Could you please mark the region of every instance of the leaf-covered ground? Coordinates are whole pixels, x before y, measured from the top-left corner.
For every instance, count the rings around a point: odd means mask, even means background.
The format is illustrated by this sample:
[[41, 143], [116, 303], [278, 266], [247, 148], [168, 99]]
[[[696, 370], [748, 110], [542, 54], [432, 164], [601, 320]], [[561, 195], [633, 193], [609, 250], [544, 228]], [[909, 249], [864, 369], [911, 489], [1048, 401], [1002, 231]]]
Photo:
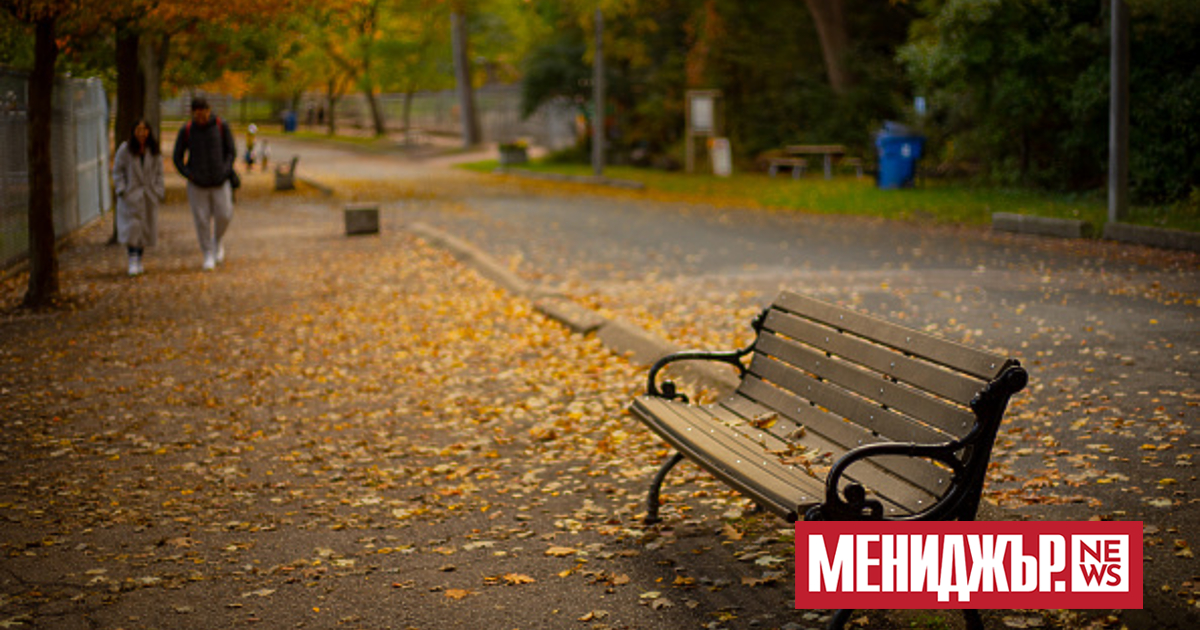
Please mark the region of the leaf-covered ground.
[[[94, 226], [62, 254], [64, 297], [60, 307], [42, 313], [17, 310], [24, 276], [8, 277], [0, 287], [0, 626], [58, 628], [344, 627], [348, 628], [808, 628], [822, 625], [824, 612], [793, 610], [793, 533], [687, 463], [676, 470], [664, 491], [666, 524], [650, 529], [640, 523], [647, 481], [668, 451], [623, 411], [645, 374], [589, 339], [571, 335], [448, 256], [391, 227], [395, 218], [443, 216], [451, 223], [480, 220], [461, 191], [481, 194], [480, 181], [340, 181], [338, 198], [328, 200], [311, 189], [275, 196], [265, 175], [249, 175], [228, 241], [229, 261], [215, 273], [202, 273], [191, 222], [176, 180], [162, 218], [162, 244], [148, 253], [145, 277], [127, 278], [121, 249], [103, 245], [109, 226]], [[579, 301], [693, 347], [745, 341], [745, 324], [761, 296], [714, 282], [697, 295], [681, 284], [669, 291], [639, 275], [597, 286], [563, 266], [533, 264], [500, 245], [496, 253], [529, 277], [563, 287]], [[1036, 426], [1050, 419], [1041, 402], [1013, 410], [1022, 420], [1001, 447], [992, 499], [1028, 502], [1072, 473], [1099, 487], [1116, 481], [1101, 448], [1065, 451]], [[1121, 627], [1120, 616], [1097, 613], [995, 611], [987, 620], [1006, 627]], [[384, 231], [380, 236], [344, 238], [338, 204], [354, 197], [384, 199]], [[868, 611], [854, 618], [861, 628], [958, 627], [955, 615]], [[1139, 420], [1134, 438], [1162, 446], [1144, 457], [1185, 454], [1173, 401], [1155, 430]], [[1038, 394], [1108, 418], [1108, 402], [1065, 379], [1043, 384]], [[1147, 496], [1190, 510], [1189, 479], [1175, 472], [1176, 486], [1157, 484]], [[1175, 556], [1190, 551], [1187, 541], [1166, 524], [1148, 531], [1148, 542]], [[562, 191], [504, 184], [487, 192], [507, 200]], [[1045, 485], [1021, 468], [1002, 486], [1012, 462], [1032, 457], [1046, 465]], [[955, 295], [921, 288], [900, 296], [952, 303]], [[1085, 430], [1134, 431], [1121, 416]], [[945, 332], [970, 336], [976, 329], [947, 321]], [[1164, 586], [1186, 598], [1195, 587], [1190, 582]]]
[[214, 273], [202, 273], [188, 214], [175, 192], [162, 217], [162, 244], [148, 252], [144, 277], [126, 278], [121, 249], [104, 246], [108, 225], [92, 227], [62, 254], [64, 296], [61, 307], [39, 313], [17, 310], [23, 277], [5, 280], [0, 402], [0, 622], [4, 627], [87, 628], [339, 627], [420, 628], [698, 627], [754, 620], [759, 628], [814, 623], [818, 614], [790, 610], [790, 530], [781, 522], [742, 515], [747, 505], [689, 467], [680, 470], [690, 502], [668, 505], [675, 525], [651, 532], [640, 525], [645, 485], [665, 450], [623, 413], [642, 378], [626, 361], [538, 316], [526, 301], [511, 298], [437, 250], [393, 230], [378, 237], [344, 238], [338, 212], [315, 196], [297, 195], [274, 201], [246, 190], [227, 241], [228, 261]]

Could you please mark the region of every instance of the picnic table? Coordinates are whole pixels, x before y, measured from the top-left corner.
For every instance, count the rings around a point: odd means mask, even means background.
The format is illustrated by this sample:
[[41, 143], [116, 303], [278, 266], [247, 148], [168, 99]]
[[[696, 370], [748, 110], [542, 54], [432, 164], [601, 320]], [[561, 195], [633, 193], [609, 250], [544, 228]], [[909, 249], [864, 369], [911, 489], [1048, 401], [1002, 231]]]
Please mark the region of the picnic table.
[[832, 179], [833, 173], [833, 158], [846, 155], [847, 150], [844, 145], [790, 145], [785, 148], [785, 152], [789, 155], [800, 156], [815, 155], [819, 155], [823, 156], [824, 162], [824, 173], [826, 179]]

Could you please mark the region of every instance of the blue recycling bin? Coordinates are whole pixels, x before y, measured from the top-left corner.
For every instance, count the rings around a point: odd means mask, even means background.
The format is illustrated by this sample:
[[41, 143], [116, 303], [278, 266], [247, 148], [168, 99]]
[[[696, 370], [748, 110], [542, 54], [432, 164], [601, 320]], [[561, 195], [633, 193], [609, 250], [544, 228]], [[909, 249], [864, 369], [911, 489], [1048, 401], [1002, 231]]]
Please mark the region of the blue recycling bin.
[[297, 128], [297, 117], [295, 112], [288, 110], [283, 115], [283, 129], [285, 133], [295, 132]]
[[915, 179], [916, 163], [921, 157], [925, 140], [922, 136], [916, 135], [903, 126], [890, 122], [877, 134], [875, 142], [877, 150], [879, 166], [877, 180], [877, 184], [880, 189], [895, 189], [912, 187]]

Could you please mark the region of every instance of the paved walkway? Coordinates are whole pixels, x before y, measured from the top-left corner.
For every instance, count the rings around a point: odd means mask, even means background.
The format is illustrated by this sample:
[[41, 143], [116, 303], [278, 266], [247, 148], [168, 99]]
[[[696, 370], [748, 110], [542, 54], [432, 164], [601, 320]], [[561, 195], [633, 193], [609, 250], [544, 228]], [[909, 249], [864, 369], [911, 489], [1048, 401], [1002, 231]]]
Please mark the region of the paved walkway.
[[738, 518], [746, 506], [694, 470], [684, 472], [691, 513], [663, 531], [642, 531], [637, 516], [661, 447], [622, 412], [641, 380], [636, 369], [592, 341], [569, 334], [438, 251], [400, 232], [349, 239], [341, 234], [340, 214], [319, 196], [269, 196], [251, 175], [227, 240], [228, 261], [214, 273], [204, 273], [177, 181], [162, 216], [162, 244], [147, 253], [145, 277], [127, 278], [121, 250], [103, 245], [108, 225], [95, 226], [61, 255], [64, 305], [37, 314], [11, 308], [21, 298], [19, 278], [4, 285], [0, 331], [0, 626], [69, 628], [564, 628], [810, 627], [818, 614], [790, 609], [788, 528], [768, 518]]
[[[665, 451], [621, 411], [642, 380], [636, 370], [592, 341], [572, 336], [433, 248], [392, 227], [416, 218], [456, 231], [531, 279], [562, 289], [587, 306], [634, 320], [669, 338], [691, 343], [737, 341], [747, 314], [779, 284], [797, 285], [877, 312], [1017, 352], [1045, 374], [1006, 432], [993, 497], [1036, 518], [1138, 517], [1149, 522], [1149, 609], [1092, 627], [1189, 627], [1190, 562], [1177, 555], [1195, 534], [1194, 478], [1188, 466], [1195, 440], [1195, 290], [1172, 282], [1195, 277], [1143, 252], [1147, 265], [1123, 263], [1112, 252], [1055, 247], [1046, 266], [1032, 241], [987, 241], [1000, 251], [1033, 252], [991, 273], [903, 263], [922, 256], [900, 231], [857, 224], [839, 228], [876, 245], [864, 254], [845, 253], [830, 285], [828, 267], [802, 265], [803, 247], [786, 266], [746, 268], [736, 252], [703, 247], [698, 261], [687, 251], [623, 269], [618, 260], [654, 251], [651, 243], [587, 255], [571, 235], [615, 230], [623, 211], [693, 226], [688, 239], [745, 226], [789, 244], [814, 230], [833, 252], [838, 221], [766, 219], [710, 210], [561, 194], [518, 182], [451, 173], [398, 159], [292, 145], [304, 152], [300, 172], [334, 182], [340, 197], [328, 199], [313, 191], [273, 196], [266, 175], [250, 174], [228, 243], [229, 262], [214, 274], [203, 274], [177, 181], [162, 221], [162, 245], [149, 253], [145, 278], [125, 278], [121, 251], [104, 245], [105, 225], [62, 254], [65, 307], [41, 314], [6, 309], [0, 317], [0, 431], [0, 622], [54, 628], [362, 627], [367, 628], [806, 628], [819, 626], [820, 612], [792, 611], [789, 530], [777, 520], [744, 514], [745, 505], [689, 466], [668, 491], [669, 526], [644, 532], [637, 521], [646, 480]], [[340, 202], [354, 197], [383, 201], [386, 226], [382, 236], [348, 239], [341, 234]], [[1084, 627], [1073, 614], [996, 611], [989, 621]], [[868, 615], [867, 628], [936, 623], [917, 612]], [[961, 260], [940, 245], [955, 234], [914, 232], [937, 258]], [[19, 278], [0, 286], [6, 308], [20, 300]]]

